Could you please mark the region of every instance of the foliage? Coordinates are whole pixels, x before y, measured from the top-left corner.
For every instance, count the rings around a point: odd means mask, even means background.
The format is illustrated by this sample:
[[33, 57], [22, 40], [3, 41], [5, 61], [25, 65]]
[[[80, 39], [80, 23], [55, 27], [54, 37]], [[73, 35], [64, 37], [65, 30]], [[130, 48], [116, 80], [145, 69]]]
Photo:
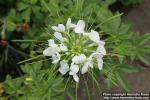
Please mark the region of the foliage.
[[[103, 76], [107, 81], [109, 90], [113, 85], [120, 86], [127, 91], [131, 90], [130, 89], [128, 82], [125, 78], [126, 74], [132, 73], [138, 71], [137, 67], [130, 65], [134, 60], [139, 60], [145, 64], [149, 64], [146, 58], [150, 52], [150, 47], [148, 43], [150, 40], [150, 35], [148, 34], [141, 36], [137, 33], [130, 31], [130, 25], [121, 22], [121, 18], [122, 14], [117, 12], [114, 14], [107, 9], [109, 5], [115, 2], [115, 0], [92, 0], [94, 1], [88, 0], [51, 0], [18, 0], [15, 7], [11, 9], [7, 17], [6, 29], [10, 36], [8, 36], [8, 40], [14, 43], [19, 43], [23, 49], [27, 49], [29, 54], [31, 58], [26, 60], [18, 63], [22, 64], [22, 70], [26, 74], [13, 80], [9, 75], [6, 80], [2, 85], [3, 85], [5, 91], [1, 96], [2, 98], [6, 97], [6, 100], [10, 98], [14, 100], [46, 100], [61, 100], [65, 98], [66, 94], [71, 98], [75, 100], [75, 85], [70, 77], [66, 76], [62, 76], [58, 73], [58, 69], [59, 65], [51, 64], [51, 58], [43, 57], [42, 53], [44, 49], [47, 45], [46, 42], [52, 34], [51, 26], [57, 23], [64, 23], [69, 17], [76, 21], [76, 20], [83, 19], [87, 22], [87, 30], [93, 28], [100, 33], [101, 40], [105, 40], [106, 44], [107, 55], [104, 58], [104, 66], [103, 70], [99, 72], [98, 69], [94, 69], [94, 71], [90, 71], [86, 74], [90, 76], [98, 88], [100, 90], [99, 83], [99, 76]], [[10, 35], [14, 32], [19, 33], [24, 33], [17, 39], [14, 35]], [[125, 0], [126, 4], [133, 2], [135, 3], [136, 0], [130, 0]], [[84, 88], [88, 91], [87, 83]], [[2, 56], [6, 53], [1, 53], [0, 57], [4, 57]], [[8, 58], [12, 57], [9, 53]], [[16, 52], [11, 53], [16, 55]], [[7, 50], [2, 50], [4, 52]]]
[[59, 76], [57, 76], [54, 69], [52, 68], [39, 70], [42, 68], [42, 63], [40, 62], [32, 64], [26, 64], [26, 65], [22, 67], [24, 72], [26, 73], [26, 75], [22, 77], [17, 78], [13, 80], [10, 76], [7, 76], [5, 83], [4, 89], [8, 90], [4, 93], [9, 95], [7, 99], [20, 100], [39, 100], [61, 100], [63, 95], [65, 82], [63, 84], [63, 78]]

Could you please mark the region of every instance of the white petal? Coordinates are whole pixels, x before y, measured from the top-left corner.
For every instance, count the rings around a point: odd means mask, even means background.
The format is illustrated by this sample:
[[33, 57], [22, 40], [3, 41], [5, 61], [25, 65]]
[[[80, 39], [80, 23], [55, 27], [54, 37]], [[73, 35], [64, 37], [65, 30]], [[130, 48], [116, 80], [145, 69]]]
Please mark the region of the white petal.
[[83, 20], [79, 20], [75, 28], [75, 32], [78, 33], [85, 33], [84, 29], [85, 27], [85, 22]]
[[51, 47], [49, 47], [43, 51], [43, 55], [48, 56], [52, 56], [56, 51]]
[[50, 39], [47, 41], [51, 44], [54, 44], [54, 39]]
[[103, 54], [99, 53], [100, 52], [96, 52], [92, 54], [92, 57], [95, 57], [97, 59], [102, 59], [103, 58]]
[[77, 26], [76, 25], [72, 23], [71, 22], [71, 18], [68, 18], [66, 25], [67, 29], [73, 28]]
[[82, 68], [81, 73], [83, 74], [87, 72], [89, 67], [92, 68], [93, 68], [93, 64], [92, 59], [88, 59], [84, 64]]
[[56, 53], [52, 55], [53, 62], [51, 63], [58, 63], [60, 59], [61, 56], [60, 55], [57, 51]]
[[51, 27], [54, 31], [59, 32], [64, 32], [65, 30], [65, 26], [62, 24], [58, 24], [58, 26], [53, 26]]
[[79, 77], [75, 74], [74, 76], [73, 74], [73, 79], [77, 82], [79, 82]]
[[48, 40], [49, 46], [54, 48], [58, 47], [57, 43], [56, 45], [53, 39], [50, 39]]
[[66, 61], [61, 61], [60, 64], [59, 72], [63, 75], [67, 73], [69, 70], [69, 66]]
[[88, 70], [88, 66], [89, 68], [87, 61], [83, 66], [81, 70], [82, 75], [83, 74], [87, 72]]
[[77, 65], [72, 64], [70, 68], [70, 74], [69, 72], [70, 76], [72, 74], [73, 75], [77, 73], [78, 73], [79, 69], [79, 66]]
[[56, 26], [52, 26], [51, 28], [55, 31], [59, 32], [61, 30]]
[[105, 41], [100, 40], [98, 43], [98, 45], [100, 45], [104, 46], [105, 45]]
[[104, 46], [103, 45], [99, 45], [96, 51], [104, 55], [106, 55], [106, 50]]
[[72, 59], [72, 63], [73, 62], [77, 64], [82, 63], [86, 60], [86, 56], [83, 54], [82, 54], [78, 56], [74, 56]]
[[91, 68], [93, 68], [93, 62], [91, 58], [88, 62], [88, 66]]
[[71, 22], [71, 18], [68, 18], [66, 25], [67, 29], [71, 28], [70, 27]]
[[103, 58], [102, 60], [103, 56], [101, 53], [96, 52], [91, 55], [91, 56], [96, 58], [99, 70], [101, 70], [103, 66]]
[[84, 36], [89, 36], [90, 33], [83, 33]]
[[100, 41], [99, 33], [93, 30], [91, 30], [91, 33], [89, 35], [90, 40], [91, 40], [97, 43]]
[[73, 75], [74, 74], [71, 70], [69, 73], [69, 75]]
[[97, 59], [98, 66], [99, 70], [102, 70], [103, 64], [103, 59]]
[[60, 44], [59, 48], [61, 52], [62, 50], [64, 52], [68, 51], [67, 45], [66, 47], [64, 44]]
[[57, 32], [55, 32], [54, 35], [56, 38], [62, 42], [64, 42], [64, 39], [61, 33]]
[[62, 24], [58, 24], [58, 26], [60, 30], [59, 32], [64, 32], [65, 30], [65, 26]]

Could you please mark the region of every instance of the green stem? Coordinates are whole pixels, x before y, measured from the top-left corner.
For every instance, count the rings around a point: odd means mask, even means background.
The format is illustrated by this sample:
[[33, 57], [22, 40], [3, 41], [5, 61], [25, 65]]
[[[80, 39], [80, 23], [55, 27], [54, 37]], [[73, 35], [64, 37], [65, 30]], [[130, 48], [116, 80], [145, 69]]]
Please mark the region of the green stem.
[[78, 94], [77, 93], [78, 87], [78, 83], [76, 83], [76, 100], [78, 99]]
[[51, 59], [50, 57], [49, 59], [41, 60], [35, 62], [29, 63], [27, 64], [35, 64], [35, 63], [47, 61]]
[[86, 82], [84, 75], [83, 77], [86, 89], [87, 94], [88, 96], [88, 100], [92, 100], [91, 99], [88, 86], [87, 81]]
[[13, 42], [37, 42], [37, 40], [10, 40]]
[[96, 26], [95, 25], [95, 29], [102, 25], [103, 24], [104, 24], [110, 21], [111, 20], [112, 20], [123, 15], [123, 13], [122, 13], [115, 15], [109, 18], [103, 22], [99, 24]]
[[96, 84], [100, 92], [101, 95], [101, 89], [98, 82], [93, 74], [94, 74], [92, 71], [92, 74], [89, 70], [89, 72], [92, 77], [92, 78]]
[[64, 91], [65, 91], [69, 82], [70, 78], [70, 75], [69, 78], [68, 78], [66, 83], [65, 86]]
[[38, 58], [43, 57], [43, 55], [38, 55], [38, 56], [25, 60], [18, 63], [19, 64], [20, 64], [30, 61], [34, 60]]
[[1, 33], [1, 37], [4, 41], [6, 39], [6, 35], [5, 31], [6, 27], [6, 21], [4, 21], [3, 27]]

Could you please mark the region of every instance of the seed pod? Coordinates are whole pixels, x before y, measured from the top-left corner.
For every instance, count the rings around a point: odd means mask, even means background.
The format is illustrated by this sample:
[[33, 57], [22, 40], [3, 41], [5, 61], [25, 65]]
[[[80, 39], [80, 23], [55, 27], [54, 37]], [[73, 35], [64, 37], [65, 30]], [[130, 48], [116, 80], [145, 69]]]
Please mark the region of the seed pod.
[[2, 47], [6, 47], [8, 45], [8, 41], [6, 40], [0, 40], [0, 44]]
[[21, 25], [20, 28], [22, 32], [28, 32], [30, 29], [30, 25], [27, 23], [25, 23]]

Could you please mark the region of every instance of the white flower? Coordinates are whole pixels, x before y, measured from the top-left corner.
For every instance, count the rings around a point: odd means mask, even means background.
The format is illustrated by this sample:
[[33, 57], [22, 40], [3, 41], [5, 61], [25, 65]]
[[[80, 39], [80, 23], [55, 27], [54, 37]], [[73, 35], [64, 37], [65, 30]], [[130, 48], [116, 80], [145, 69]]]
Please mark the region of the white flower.
[[57, 48], [58, 47], [57, 43], [56, 45], [53, 39], [49, 39], [48, 42], [49, 46], [53, 48]]
[[91, 30], [91, 31], [88, 35], [90, 40], [91, 40], [97, 43], [100, 41], [99, 33], [93, 30]]
[[101, 70], [103, 66], [103, 58], [102, 60], [103, 56], [101, 53], [96, 52], [92, 54], [91, 53], [91, 57], [92, 57], [96, 58], [99, 70]]
[[92, 59], [88, 58], [86, 62], [84, 64], [82, 68], [81, 73], [83, 74], [87, 72], [89, 68], [93, 68], [93, 64]]
[[83, 20], [79, 20], [75, 28], [75, 33], [85, 33], [84, 29], [85, 27], [85, 22]]
[[65, 30], [65, 26], [62, 24], [58, 24], [58, 26], [52, 26], [52, 29], [57, 32], [64, 32]]
[[54, 35], [56, 38], [62, 42], [64, 42], [64, 39], [61, 33], [59, 32], [55, 32]]
[[95, 50], [103, 55], [106, 55], [106, 51], [105, 46], [104, 48], [105, 42], [103, 41], [99, 41], [97, 50]]
[[68, 48], [63, 44], [58, 45], [56, 44], [55, 43], [53, 39], [49, 39], [48, 41], [49, 45], [49, 47], [43, 51], [43, 55], [47, 56], [51, 56], [53, 61], [52, 63], [58, 63], [59, 62], [61, 57], [59, 53], [60, 52], [64, 52], [68, 50]]
[[58, 63], [61, 57], [59, 53], [58, 52], [54, 52], [56, 53], [52, 55], [52, 58], [53, 62], [51, 63]]
[[99, 59], [98, 57], [97, 60], [99, 70], [102, 70], [103, 66], [103, 59], [101, 58]]
[[68, 18], [66, 25], [67, 29], [70, 30], [68, 29], [76, 27], [76, 25], [72, 23], [71, 22], [71, 18]]
[[55, 54], [56, 51], [57, 50], [51, 47], [49, 47], [43, 51], [43, 55], [48, 56], [53, 56], [51, 55]]
[[59, 72], [63, 75], [65, 75], [69, 70], [69, 66], [66, 61], [61, 61], [60, 64]]
[[62, 43], [61, 45], [60, 43], [59, 50], [63, 52], [69, 51], [68, 50], [68, 48]]
[[[76, 25], [71, 22], [71, 18], [68, 18], [66, 25], [65, 27], [63, 24], [58, 24], [58, 26], [52, 26], [52, 28], [54, 31], [54, 37], [56, 38], [48, 40], [48, 45], [49, 47], [43, 51], [43, 54], [46, 56], [51, 56], [52, 60], [53, 60], [52, 63], [56, 63], [61, 66], [58, 69], [61, 74], [64, 75], [65, 75], [68, 71], [70, 76], [71, 75], [76, 82], [79, 82], [78, 72], [80, 71], [82, 75], [89, 71], [88, 70], [93, 68], [95, 64], [97, 65], [99, 70], [102, 70], [103, 66], [103, 56], [106, 55], [106, 50], [104, 46], [105, 44], [105, 42], [101, 40], [98, 32], [94, 30], [91, 30], [91, 32], [85, 32], [85, 23], [83, 20], [79, 20]], [[55, 43], [54, 39], [58, 41]], [[72, 31], [69, 30], [72, 29]]]
[[86, 60], [86, 56], [83, 54], [82, 54], [78, 56], [74, 56], [72, 59], [72, 62], [78, 64], [82, 63]]
[[73, 79], [77, 82], [79, 82], [79, 78], [77, 74], [79, 70], [79, 66], [74, 64], [72, 64], [70, 68], [70, 70], [69, 74], [73, 76]]

